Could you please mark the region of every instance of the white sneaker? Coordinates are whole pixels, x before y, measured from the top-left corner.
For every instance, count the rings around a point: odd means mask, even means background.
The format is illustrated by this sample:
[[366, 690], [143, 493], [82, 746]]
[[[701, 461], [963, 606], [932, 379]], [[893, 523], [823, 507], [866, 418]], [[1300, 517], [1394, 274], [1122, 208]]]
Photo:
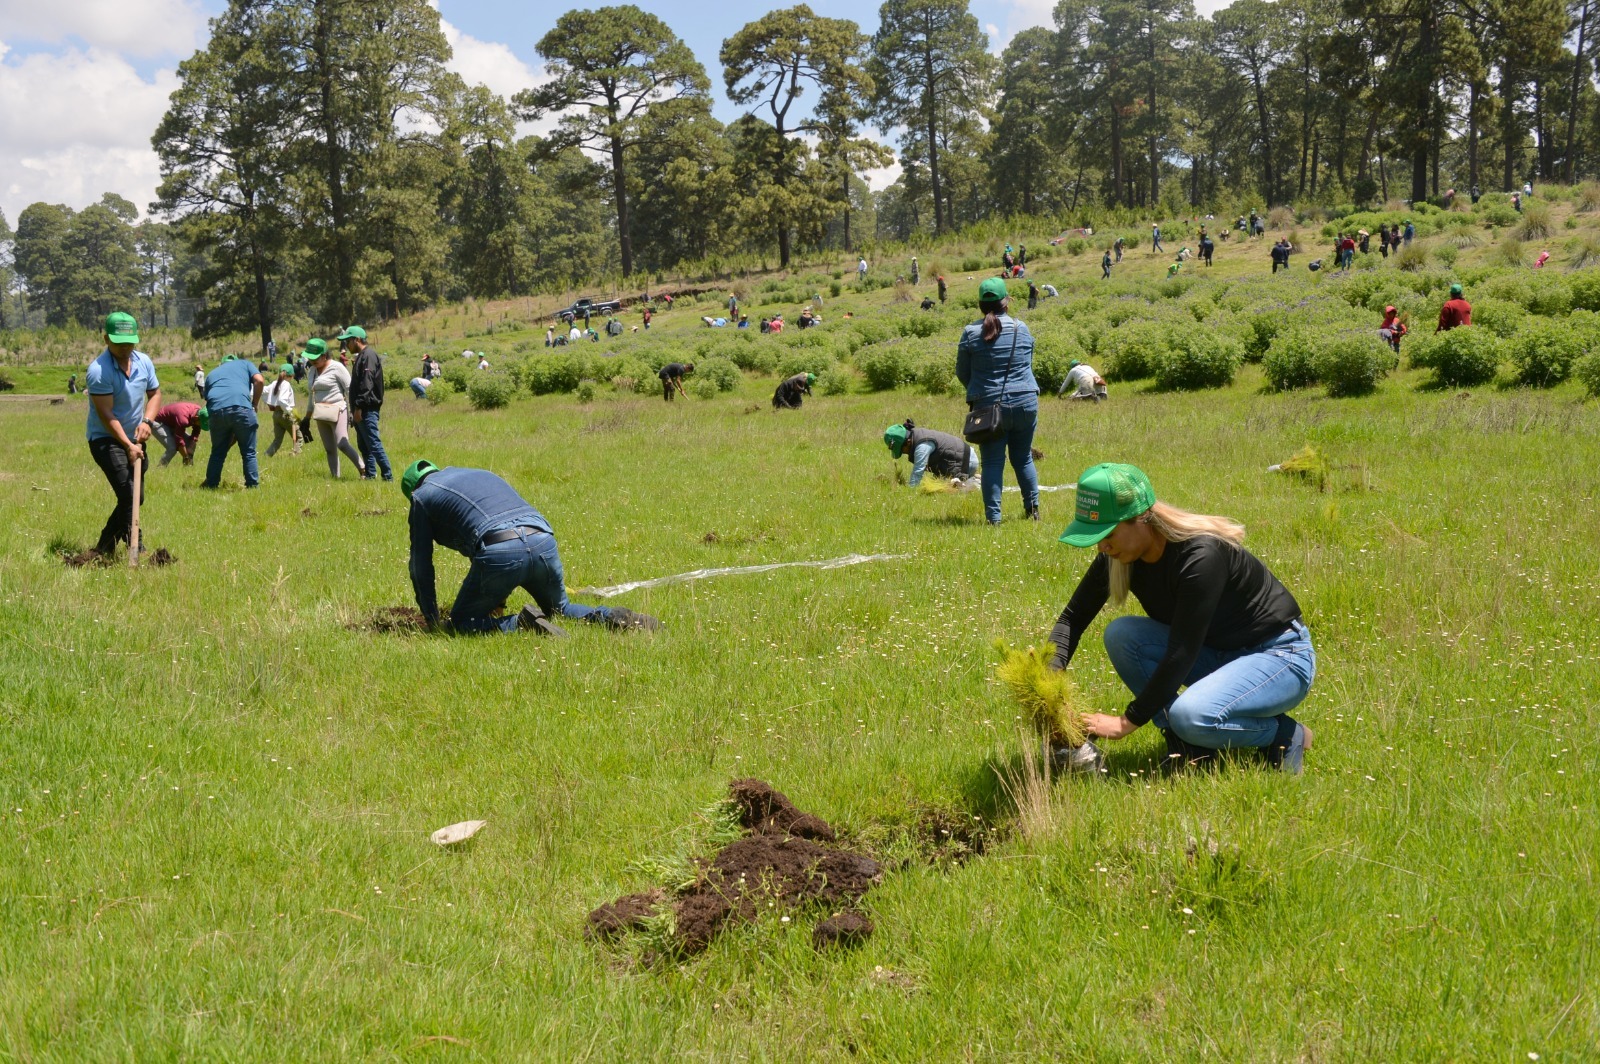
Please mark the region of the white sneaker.
[[1054, 772], [1061, 775], [1104, 771], [1104, 754], [1091, 740], [1087, 740], [1078, 747], [1062, 746], [1049, 751]]

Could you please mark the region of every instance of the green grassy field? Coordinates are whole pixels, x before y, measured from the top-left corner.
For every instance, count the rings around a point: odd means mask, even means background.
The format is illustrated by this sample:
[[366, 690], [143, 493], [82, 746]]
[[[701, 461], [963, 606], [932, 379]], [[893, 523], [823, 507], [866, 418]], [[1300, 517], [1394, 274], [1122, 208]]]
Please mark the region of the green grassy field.
[[[1041, 482], [1061, 486], [1104, 459], [1138, 463], [1168, 502], [1243, 520], [1250, 545], [1299, 597], [1318, 648], [1318, 680], [1300, 714], [1318, 736], [1303, 777], [1286, 779], [1249, 764], [1168, 780], [1150, 771], [1161, 740], [1150, 728], [1110, 747], [1107, 778], [1062, 780], [1018, 806], [1004, 782], [1033, 747], [991, 675], [994, 640], [1042, 640], [1091, 557], [1055, 541], [1072, 512], [1070, 491], [1043, 495], [1043, 524], [1024, 523], [1013, 492], [1001, 528], [985, 528], [978, 497], [920, 495], [898, 484], [880, 432], [901, 418], [956, 431], [961, 399], [908, 389], [817, 397], [783, 415], [767, 407], [774, 377], [748, 373], [731, 392], [671, 405], [602, 384], [593, 400], [522, 394], [499, 411], [390, 394], [383, 429], [393, 461], [485, 466], [512, 481], [553, 523], [574, 589], [709, 568], [882, 552], [906, 558], [829, 571], [792, 569], [664, 587], [610, 600], [663, 618], [655, 637], [571, 625], [567, 641], [382, 634], [364, 628], [377, 608], [408, 604], [406, 505], [396, 486], [329, 480], [319, 447], [262, 460], [263, 486], [245, 493], [235, 456], [218, 493], [200, 491], [201, 465], [153, 470], [144, 515], [146, 542], [179, 557], [167, 569], [66, 569], [51, 549], [91, 545], [113, 500], [83, 441], [83, 403], [8, 402], [0, 442], [0, 672], [5, 678], [0, 856], [0, 1059], [965, 1059], [1592, 1060], [1600, 1035], [1596, 824], [1597, 418], [1581, 387], [1426, 389], [1422, 372], [1400, 371], [1363, 399], [1266, 393], [1260, 368], [1246, 365], [1230, 387], [1190, 394], [1115, 383], [1107, 405], [1041, 401]], [[585, 941], [588, 910], [653, 882], [638, 863], [673, 853], [702, 810], [740, 775], [764, 778], [892, 866], [864, 903], [878, 931], [852, 953], [813, 951], [811, 910], [731, 929], [696, 959], [648, 967], [629, 949]], [[963, 862], [925, 860], [915, 834], [929, 812], [994, 826], [986, 852]], [[1103, 614], [1072, 668], [1093, 705], [1116, 712], [1127, 700], [1098, 643]], [[482, 307], [405, 323], [404, 342], [468, 346]], [[1264, 470], [1309, 443], [1335, 465], [1326, 491]], [[647, 342], [691, 356], [706, 336], [695, 309], [669, 317]], [[460, 853], [434, 848], [429, 831], [471, 817], [490, 825]], [[887, 289], [828, 302], [830, 318], [885, 312]], [[449, 602], [467, 561], [440, 554], [440, 599]], [[488, 339], [508, 346], [543, 334], [526, 321]], [[953, 354], [950, 328], [926, 342]]]

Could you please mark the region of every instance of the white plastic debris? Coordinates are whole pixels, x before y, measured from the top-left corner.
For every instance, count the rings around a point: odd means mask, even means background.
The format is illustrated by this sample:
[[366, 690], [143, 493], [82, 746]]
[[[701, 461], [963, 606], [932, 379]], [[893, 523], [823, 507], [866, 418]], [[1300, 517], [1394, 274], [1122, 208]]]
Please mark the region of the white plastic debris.
[[433, 843], [441, 847], [458, 844], [472, 838], [489, 822], [485, 820], [470, 820], [449, 825], [439, 829], [431, 834], [430, 838]]

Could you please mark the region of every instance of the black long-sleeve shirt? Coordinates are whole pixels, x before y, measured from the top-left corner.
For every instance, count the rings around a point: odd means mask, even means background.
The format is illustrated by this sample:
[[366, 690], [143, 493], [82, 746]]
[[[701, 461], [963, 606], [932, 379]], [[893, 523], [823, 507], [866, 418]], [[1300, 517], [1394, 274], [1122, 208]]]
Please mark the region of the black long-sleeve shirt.
[[[1302, 616], [1298, 602], [1261, 561], [1246, 550], [1217, 537], [1207, 535], [1167, 544], [1160, 559], [1152, 563], [1131, 563], [1129, 589], [1151, 619], [1172, 627], [1166, 653], [1143, 689], [1127, 707], [1126, 718], [1140, 726], [1171, 702], [1195, 664], [1202, 647], [1232, 651], [1257, 645], [1277, 636]], [[1082, 634], [1109, 598], [1110, 558], [1102, 554], [1095, 558], [1059, 619], [1055, 634], [1058, 662], [1069, 662]]]

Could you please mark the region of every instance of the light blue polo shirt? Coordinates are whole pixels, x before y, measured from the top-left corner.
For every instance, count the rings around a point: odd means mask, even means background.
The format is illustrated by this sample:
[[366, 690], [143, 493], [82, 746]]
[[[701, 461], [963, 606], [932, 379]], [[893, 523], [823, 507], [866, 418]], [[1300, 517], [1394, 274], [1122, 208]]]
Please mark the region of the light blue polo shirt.
[[[129, 439], [133, 438], [143, 417], [148, 392], [159, 390], [159, 382], [152, 361], [144, 354], [136, 350], [130, 356], [129, 373], [125, 375], [108, 348], [89, 365], [86, 375], [86, 391], [91, 395], [113, 395], [112, 417], [121, 423]], [[87, 418], [87, 440], [113, 438], [111, 431], [101, 420], [91, 398]]]

